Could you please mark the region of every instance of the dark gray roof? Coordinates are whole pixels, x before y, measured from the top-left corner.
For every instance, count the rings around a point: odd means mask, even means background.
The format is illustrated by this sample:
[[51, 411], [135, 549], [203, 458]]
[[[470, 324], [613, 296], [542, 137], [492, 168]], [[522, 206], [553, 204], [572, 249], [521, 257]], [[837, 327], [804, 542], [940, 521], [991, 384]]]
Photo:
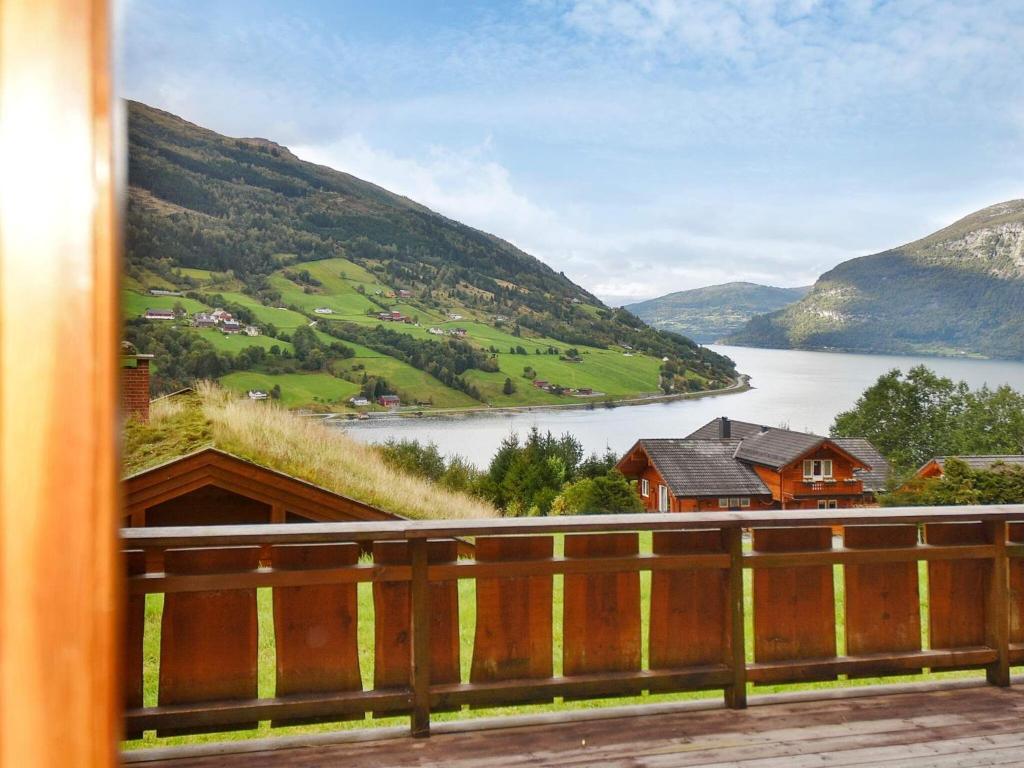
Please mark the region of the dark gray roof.
[[891, 467], [883, 455], [867, 440], [863, 438], [832, 438], [833, 442], [871, 467], [870, 470], [854, 469], [855, 476], [861, 480], [865, 491], [875, 493], [885, 490], [891, 471]]
[[[729, 419], [731, 433], [729, 437], [742, 439], [757, 433], [763, 429], [762, 425]], [[689, 434], [685, 439], [715, 439], [720, 437], [720, 419], [716, 418]]]
[[[881, 459], [881, 484], [886, 480], [889, 470], [887, 462], [866, 440], [858, 438], [838, 439], [729, 419], [730, 438], [742, 441], [736, 453], [738, 459], [778, 469], [788, 465], [827, 439], [874, 469], [876, 459]], [[719, 438], [722, 419], [715, 419], [688, 435], [686, 439], [698, 439]], [[849, 448], [850, 441], [855, 441], [862, 451], [854, 451]], [[856, 470], [863, 473], [867, 470]]]
[[788, 465], [821, 444], [825, 439], [819, 436], [771, 428], [766, 431], [757, 433], [743, 439], [736, 453], [736, 458], [778, 469]]
[[673, 495], [679, 497], [741, 495], [770, 495], [770, 491], [752, 468], [735, 459], [734, 455], [741, 441], [737, 439], [716, 439], [700, 440], [678, 439], [643, 439], [638, 442], [668, 485]]
[[1024, 455], [970, 455], [966, 456], [937, 457], [933, 460], [943, 468], [948, 459], [954, 458], [964, 462], [972, 469], [977, 470], [986, 470], [990, 469], [995, 465], [1001, 463], [1009, 465], [1024, 465]]

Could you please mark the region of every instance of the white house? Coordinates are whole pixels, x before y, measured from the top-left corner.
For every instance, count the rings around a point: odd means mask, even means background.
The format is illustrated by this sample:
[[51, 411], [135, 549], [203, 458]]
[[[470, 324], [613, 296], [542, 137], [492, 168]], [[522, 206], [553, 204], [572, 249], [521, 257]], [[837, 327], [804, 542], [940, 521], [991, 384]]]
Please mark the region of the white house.
[[333, 310], [331, 308], [323, 307], [319, 307], [314, 309], [314, 313], [318, 314], [325, 315], [333, 314]]

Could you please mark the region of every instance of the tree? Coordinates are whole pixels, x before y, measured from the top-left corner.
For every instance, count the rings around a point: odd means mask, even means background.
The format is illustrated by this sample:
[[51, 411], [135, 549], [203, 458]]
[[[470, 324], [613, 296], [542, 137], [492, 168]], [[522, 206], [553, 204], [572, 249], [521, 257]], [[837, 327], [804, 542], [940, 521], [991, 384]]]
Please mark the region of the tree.
[[281, 389], [279, 384], [275, 384], [270, 391], [270, 397], [275, 400], [280, 400], [282, 394]]
[[879, 502], [884, 506], [934, 506], [976, 504], [1011, 504], [1024, 503], [1024, 466], [1017, 465], [997, 464], [989, 469], [975, 470], [961, 460], [950, 458], [945, 463], [943, 475], [939, 477], [923, 478], [914, 478], [898, 489], [881, 497]]
[[924, 366], [916, 366], [905, 375], [895, 369], [881, 376], [857, 401], [853, 409], [839, 414], [830, 429], [831, 435], [837, 437], [864, 437], [873, 443], [891, 463], [896, 475], [905, 477], [935, 456], [989, 453], [1018, 453], [1024, 445], [1024, 395], [1004, 386], [992, 391], [987, 386], [972, 392], [964, 381], [958, 382], [939, 376]]
[[307, 326], [300, 326], [294, 330], [291, 339], [296, 359], [301, 361], [305, 361], [314, 349], [319, 349], [321, 345], [312, 329]]
[[643, 512], [640, 498], [628, 480], [615, 469], [603, 475], [583, 478], [566, 486], [552, 505], [552, 514], [572, 515], [577, 514], [598, 514]]
[[515, 393], [516, 389], [515, 385], [511, 379], [507, 377], [505, 380], [502, 391], [504, 395], [511, 395]]

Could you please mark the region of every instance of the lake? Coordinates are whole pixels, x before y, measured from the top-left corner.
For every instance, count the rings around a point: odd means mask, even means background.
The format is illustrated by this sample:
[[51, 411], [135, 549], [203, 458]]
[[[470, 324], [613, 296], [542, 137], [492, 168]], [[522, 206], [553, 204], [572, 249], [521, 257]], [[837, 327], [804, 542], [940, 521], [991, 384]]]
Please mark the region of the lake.
[[611, 449], [621, 454], [640, 437], [682, 437], [717, 416], [825, 434], [837, 413], [851, 407], [862, 392], [883, 373], [893, 368], [907, 369], [921, 363], [954, 380], [966, 380], [971, 387], [1009, 385], [1024, 392], [1024, 363], [973, 359], [850, 354], [713, 346], [709, 347], [736, 360], [738, 370], [751, 376], [752, 389], [743, 393], [609, 409], [599, 406], [592, 410], [543, 410], [414, 418], [390, 418], [358, 422], [343, 422], [341, 428], [357, 439], [379, 443], [393, 437], [435, 442], [445, 455], [460, 454], [480, 467], [486, 466], [501, 440], [513, 432], [523, 434], [533, 427], [559, 435], [568, 431], [580, 440], [587, 452]]

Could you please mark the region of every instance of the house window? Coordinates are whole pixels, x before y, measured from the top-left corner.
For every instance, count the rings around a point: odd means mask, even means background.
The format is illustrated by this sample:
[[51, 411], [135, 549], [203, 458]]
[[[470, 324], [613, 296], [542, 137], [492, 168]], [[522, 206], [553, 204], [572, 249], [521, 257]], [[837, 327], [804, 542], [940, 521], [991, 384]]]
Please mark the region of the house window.
[[669, 499], [668, 490], [665, 485], [658, 485], [658, 512], [669, 512]]
[[803, 475], [805, 481], [829, 479], [833, 478], [832, 460], [826, 459], [807, 459], [803, 461]]
[[645, 478], [640, 480], [640, 492], [643, 497], [649, 497], [650, 493], [650, 484], [648, 479]]
[[818, 510], [834, 509], [838, 509], [838, 505], [837, 500], [818, 500], [817, 505]]
[[719, 497], [718, 502], [719, 509], [737, 509], [751, 506], [749, 497]]

